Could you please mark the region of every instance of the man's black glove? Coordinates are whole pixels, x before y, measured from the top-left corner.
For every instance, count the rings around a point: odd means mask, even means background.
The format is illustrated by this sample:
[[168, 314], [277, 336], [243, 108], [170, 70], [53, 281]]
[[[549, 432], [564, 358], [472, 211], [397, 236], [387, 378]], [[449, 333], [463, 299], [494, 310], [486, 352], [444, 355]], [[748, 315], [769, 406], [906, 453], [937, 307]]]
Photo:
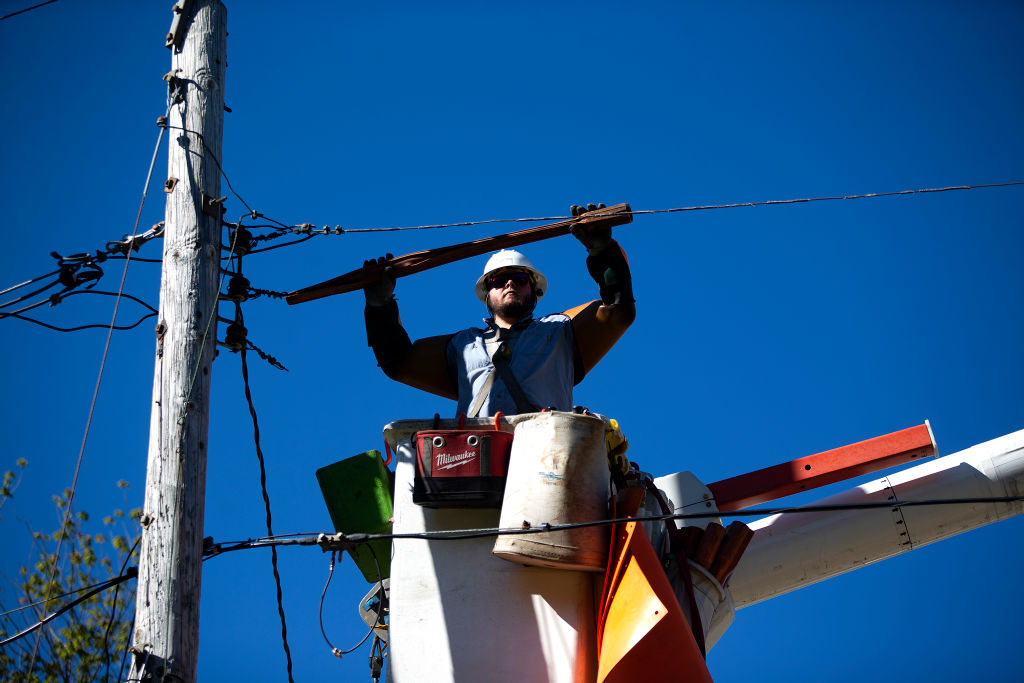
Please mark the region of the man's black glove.
[[[388, 304], [395, 299], [393, 295], [396, 283], [391, 267], [383, 267], [378, 281], [363, 288], [367, 305], [380, 307]], [[390, 254], [374, 259], [364, 260], [364, 268], [376, 265], [383, 265], [394, 256]]]
[[[587, 248], [589, 255], [597, 254], [612, 242], [611, 226], [597, 227], [584, 224], [577, 224], [571, 228], [571, 233]], [[604, 203], [596, 205], [591, 203], [585, 207], [576, 205], [572, 205], [570, 209], [572, 216], [577, 217], [582, 216], [590, 211], [606, 208]]]

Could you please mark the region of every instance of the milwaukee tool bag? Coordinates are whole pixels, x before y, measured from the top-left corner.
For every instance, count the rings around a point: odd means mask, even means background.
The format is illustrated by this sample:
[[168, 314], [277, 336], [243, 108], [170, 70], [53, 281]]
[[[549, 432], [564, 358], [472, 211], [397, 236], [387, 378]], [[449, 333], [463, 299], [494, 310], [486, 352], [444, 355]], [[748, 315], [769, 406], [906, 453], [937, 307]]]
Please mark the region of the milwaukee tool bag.
[[502, 431], [439, 430], [418, 432], [415, 436], [417, 456], [413, 492], [413, 502], [424, 507], [439, 508], [501, 508], [513, 435]]

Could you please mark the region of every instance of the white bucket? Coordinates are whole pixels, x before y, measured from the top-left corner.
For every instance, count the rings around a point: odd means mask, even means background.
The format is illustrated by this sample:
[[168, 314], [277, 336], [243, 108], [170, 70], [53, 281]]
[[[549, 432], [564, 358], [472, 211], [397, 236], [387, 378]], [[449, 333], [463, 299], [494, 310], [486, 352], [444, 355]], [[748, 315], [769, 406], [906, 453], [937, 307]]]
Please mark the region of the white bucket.
[[[598, 417], [564, 412], [543, 412], [520, 417], [516, 425], [499, 525], [503, 528], [520, 527], [525, 521], [535, 528], [547, 523], [552, 525], [595, 521], [607, 518], [609, 487], [609, 475], [605, 442], [605, 422]], [[606, 569], [609, 531], [607, 526], [592, 526], [552, 532], [498, 536], [492, 551], [494, 555], [515, 563], [545, 567], [598, 572]]]

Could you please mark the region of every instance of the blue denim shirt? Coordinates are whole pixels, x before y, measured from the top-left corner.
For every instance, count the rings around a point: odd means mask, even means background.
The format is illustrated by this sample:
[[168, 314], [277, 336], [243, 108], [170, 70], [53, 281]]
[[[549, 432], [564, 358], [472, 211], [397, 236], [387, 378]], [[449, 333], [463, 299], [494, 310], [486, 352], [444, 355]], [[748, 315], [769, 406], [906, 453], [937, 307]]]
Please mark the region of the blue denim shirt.
[[[486, 328], [472, 328], [456, 333], [447, 345], [448, 367], [454, 371], [458, 384], [458, 414], [466, 414], [494, 367], [484, 342], [499, 334], [510, 343], [512, 349], [509, 364], [512, 373], [531, 402], [540, 408], [552, 408], [562, 411], [571, 411], [573, 406], [573, 387], [576, 382], [576, 346], [571, 319], [563, 314], [553, 314], [541, 318], [521, 321], [502, 334], [492, 320], [488, 318]], [[514, 399], [498, 375], [488, 396], [483, 402], [478, 417], [491, 416], [498, 412], [511, 415], [518, 412]]]

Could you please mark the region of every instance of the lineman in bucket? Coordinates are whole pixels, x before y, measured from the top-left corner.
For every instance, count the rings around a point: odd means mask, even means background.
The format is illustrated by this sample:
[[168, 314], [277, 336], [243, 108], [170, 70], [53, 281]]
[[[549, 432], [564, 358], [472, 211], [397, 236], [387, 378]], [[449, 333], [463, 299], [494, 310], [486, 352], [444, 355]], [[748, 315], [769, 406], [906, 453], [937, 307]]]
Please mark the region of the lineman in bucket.
[[[473, 290], [492, 316], [485, 320], [486, 326], [412, 342], [401, 324], [394, 295], [395, 278], [385, 269], [380, 281], [365, 288], [367, 337], [381, 369], [392, 379], [459, 402], [457, 413], [475, 417], [532, 412], [544, 409], [573, 410], [573, 389], [625, 332], [636, 316], [629, 267], [623, 250], [611, 236], [611, 227], [591, 229], [579, 224], [572, 231], [587, 249], [586, 267], [599, 286], [600, 298], [562, 313], [533, 318], [534, 308], [547, 291], [547, 280], [521, 252], [502, 249], [489, 258]], [[599, 207], [592, 205], [571, 207], [574, 217]]]

